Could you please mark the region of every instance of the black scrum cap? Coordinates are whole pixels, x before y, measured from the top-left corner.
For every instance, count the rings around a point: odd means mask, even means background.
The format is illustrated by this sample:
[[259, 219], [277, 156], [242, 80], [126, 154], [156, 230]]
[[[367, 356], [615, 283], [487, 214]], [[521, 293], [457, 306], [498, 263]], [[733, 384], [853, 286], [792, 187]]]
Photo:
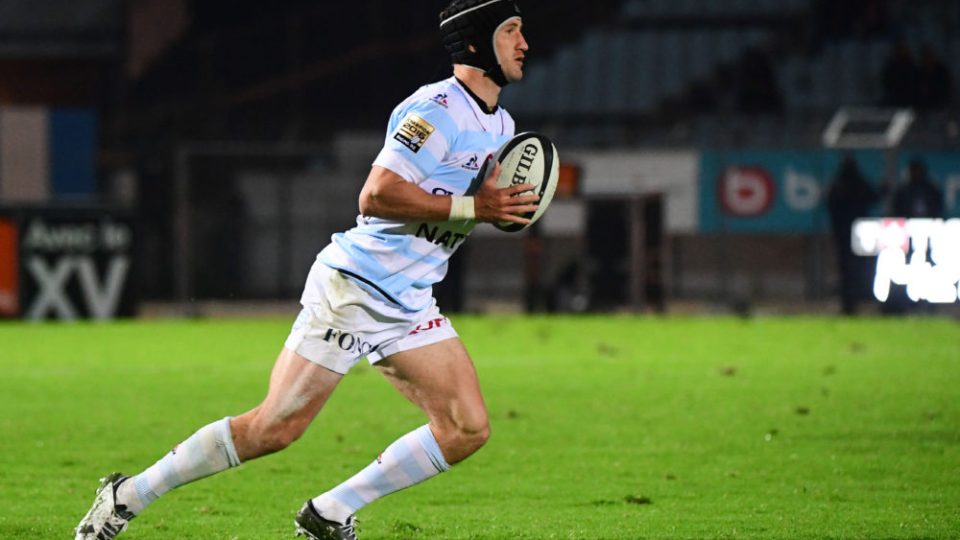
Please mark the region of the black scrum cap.
[[[496, 55], [494, 44], [494, 36], [498, 28], [509, 19], [521, 16], [519, 5], [513, 0], [455, 0], [440, 13], [440, 29], [444, 46], [450, 55], [452, 62], [471, 66], [482, 70], [496, 83], [502, 87], [508, 84]], [[470, 44], [476, 51], [470, 51]]]

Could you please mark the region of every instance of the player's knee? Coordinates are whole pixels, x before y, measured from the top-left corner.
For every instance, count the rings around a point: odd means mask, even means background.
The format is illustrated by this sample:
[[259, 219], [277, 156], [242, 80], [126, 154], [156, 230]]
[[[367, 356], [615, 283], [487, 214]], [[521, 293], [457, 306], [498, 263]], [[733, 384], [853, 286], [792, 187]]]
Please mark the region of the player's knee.
[[491, 433], [489, 422], [485, 422], [482, 427], [469, 431], [468, 435], [471, 445], [475, 451], [479, 449], [489, 440]]
[[491, 430], [488, 416], [484, 408], [472, 415], [465, 421], [461, 422], [460, 429], [464, 436], [474, 443], [479, 448], [490, 438]]
[[481, 448], [487, 441], [492, 433], [487, 416], [483, 414], [476, 417], [453, 423], [448, 431], [444, 447], [444, 452], [451, 464], [467, 458]]

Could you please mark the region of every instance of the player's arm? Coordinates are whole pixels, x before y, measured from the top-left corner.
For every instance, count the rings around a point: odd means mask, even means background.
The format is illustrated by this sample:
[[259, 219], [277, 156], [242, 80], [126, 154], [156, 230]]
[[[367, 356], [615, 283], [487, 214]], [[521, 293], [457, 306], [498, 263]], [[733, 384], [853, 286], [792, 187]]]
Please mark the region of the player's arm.
[[[404, 221], [445, 221], [450, 219], [455, 197], [428, 193], [387, 168], [374, 165], [358, 198], [361, 215]], [[500, 189], [496, 187], [495, 180], [501, 168], [495, 160], [494, 165], [468, 204], [472, 202], [476, 221], [487, 222], [504, 221], [527, 224], [530, 220], [514, 215], [535, 211], [539, 197], [533, 194], [518, 195], [533, 189], [533, 185], [523, 184]]]

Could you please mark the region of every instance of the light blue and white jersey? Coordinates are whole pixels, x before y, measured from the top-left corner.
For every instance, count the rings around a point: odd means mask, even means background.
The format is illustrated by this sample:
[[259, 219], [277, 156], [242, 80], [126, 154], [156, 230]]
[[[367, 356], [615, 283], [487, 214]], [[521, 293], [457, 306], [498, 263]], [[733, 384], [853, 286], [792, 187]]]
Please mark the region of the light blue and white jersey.
[[[515, 127], [512, 117], [500, 106], [492, 114], [486, 112], [469, 92], [454, 76], [445, 80], [424, 86], [397, 106], [390, 117], [385, 144], [373, 164], [390, 170], [429, 193], [444, 195], [464, 195], [486, 158], [513, 136]], [[472, 231], [475, 221], [404, 222], [359, 215], [355, 227], [343, 233], [334, 234], [331, 243], [317, 256], [322, 263], [348, 274], [407, 309], [416, 311], [428, 307], [432, 298], [432, 286], [445, 276], [449, 258]]]

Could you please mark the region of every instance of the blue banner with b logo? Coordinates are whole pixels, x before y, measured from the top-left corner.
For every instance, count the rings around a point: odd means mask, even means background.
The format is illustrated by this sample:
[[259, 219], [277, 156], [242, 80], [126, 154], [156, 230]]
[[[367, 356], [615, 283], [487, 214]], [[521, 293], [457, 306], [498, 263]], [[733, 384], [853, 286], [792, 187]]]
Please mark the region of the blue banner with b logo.
[[[843, 158], [842, 152], [826, 150], [780, 151], [706, 151], [701, 154], [699, 181], [699, 222], [701, 232], [762, 233], [792, 233], [805, 234], [826, 232], [830, 225], [825, 206], [826, 195]], [[904, 182], [907, 166], [911, 160], [918, 159], [925, 163], [931, 180], [939, 189], [944, 200], [945, 217], [960, 217], [960, 152], [914, 152], [900, 151], [897, 167], [897, 178], [890, 189]], [[885, 154], [878, 149], [852, 153], [862, 174], [869, 183], [880, 189], [885, 179]], [[887, 211], [882, 201], [877, 204], [871, 215], [882, 215]]]

